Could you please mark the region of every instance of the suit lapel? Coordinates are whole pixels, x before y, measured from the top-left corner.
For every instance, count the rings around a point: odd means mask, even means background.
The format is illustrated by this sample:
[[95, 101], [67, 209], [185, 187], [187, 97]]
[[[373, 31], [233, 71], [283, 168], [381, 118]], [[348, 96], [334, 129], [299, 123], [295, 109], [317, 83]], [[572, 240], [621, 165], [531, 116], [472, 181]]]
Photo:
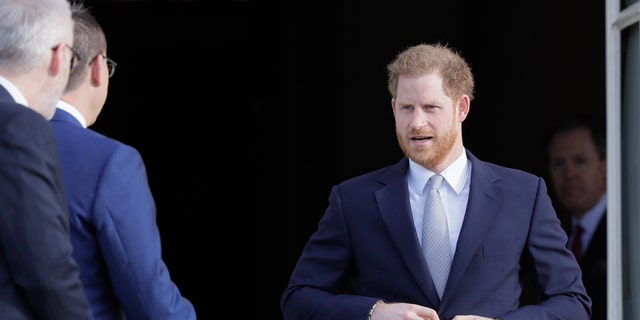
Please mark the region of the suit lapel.
[[406, 232], [415, 230], [411, 213], [407, 185], [408, 159], [404, 158], [385, 175], [380, 180], [385, 186], [379, 189], [375, 194], [378, 206], [380, 210], [382, 218], [389, 232], [391, 238], [397, 250], [413, 276], [418, 285], [426, 296], [434, 306], [439, 306], [439, 298], [436, 290], [427, 268], [427, 264], [423, 258], [421, 249], [415, 232]]
[[500, 203], [498, 196], [498, 189], [495, 184], [500, 178], [494, 172], [476, 158], [469, 152], [466, 153], [471, 161], [472, 167], [470, 182], [470, 189], [469, 198], [463, 223], [451, 268], [448, 283], [444, 293], [443, 300], [446, 300], [449, 292], [456, 287], [470, 263], [473, 257], [478, 251], [487, 232], [498, 210]]
[[590, 241], [588, 246], [582, 258], [579, 263], [583, 269], [583, 273], [588, 272], [593, 266], [606, 260], [607, 244], [607, 234], [606, 236], [607, 223], [606, 210], [605, 213], [601, 218], [596, 230]]
[[[420, 245], [415, 232], [407, 232], [407, 230], [415, 230], [411, 213], [407, 185], [408, 159], [404, 158], [379, 180], [384, 185], [375, 194], [382, 218], [397, 249], [418, 285], [423, 291], [428, 300], [437, 308], [440, 306], [440, 300], [432, 280], [429, 274], [428, 266], [422, 256]], [[467, 151], [472, 167], [469, 199], [455, 255], [452, 264], [448, 282], [443, 297], [443, 302], [457, 285], [474, 256], [478, 251], [500, 204], [498, 197], [499, 193], [496, 183], [501, 178], [493, 171]]]

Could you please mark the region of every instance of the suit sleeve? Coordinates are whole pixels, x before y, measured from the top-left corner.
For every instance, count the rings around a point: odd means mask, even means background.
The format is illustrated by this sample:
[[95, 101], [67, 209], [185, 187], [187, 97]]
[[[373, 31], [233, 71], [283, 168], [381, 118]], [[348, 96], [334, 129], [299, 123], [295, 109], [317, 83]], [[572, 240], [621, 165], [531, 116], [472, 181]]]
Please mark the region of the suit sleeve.
[[565, 245], [567, 240], [565, 231], [562, 229], [548, 194], [546, 186], [542, 179], [538, 179], [539, 183], [527, 246], [527, 250], [531, 257], [530, 265], [533, 269], [537, 279], [537, 284], [543, 301], [536, 305], [528, 305], [504, 316], [505, 319], [517, 318], [532, 319], [548, 318], [552, 315], [560, 319], [586, 319], [591, 317], [591, 301], [581, 280], [581, 271], [577, 262]]
[[72, 248], [69, 236], [69, 222], [59, 160], [54, 135], [49, 123], [37, 113], [25, 108], [25, 111], [17, 112], [0, 127], [0, 243], [15, 284], [23, 291], [30, 308], [40, 319], [89, 319], [88, 303], [79, 278], [79, 268], [72, 256]]
[[156, 221], [156, 208], [148, 182], [145, 166], [139, 153], [129, 146], [121, 146], [110, 157], [101, 175], [101, 182], [96, 196], [95, 211], [107, 218], [103, 227], [97, 233], [99, 245], [103, 253], [116, 295], [124, 307], [129, 319], [174, 319], [187, 320], [196, 318], [195, 310], [191, 302], [182, 296], [177, 286], [172, 281], [167, 267], [162, 259], [161, 240]]
[[338, 320], [357, 319], [367, 319], [368, 312], [379, 298], [373, 297], [361, 296], [350, 294], [343, 294], [343, 290], [347, 285], [349, 269], [353, 254], [350, 250], [352, 245], [345, 220], [339, 186], [334, 186], [330, 192], [329, 205], [319, 223], [317, 230], [306, 244], [280, 300], [280, 305], [285, 319], [334, 319]]

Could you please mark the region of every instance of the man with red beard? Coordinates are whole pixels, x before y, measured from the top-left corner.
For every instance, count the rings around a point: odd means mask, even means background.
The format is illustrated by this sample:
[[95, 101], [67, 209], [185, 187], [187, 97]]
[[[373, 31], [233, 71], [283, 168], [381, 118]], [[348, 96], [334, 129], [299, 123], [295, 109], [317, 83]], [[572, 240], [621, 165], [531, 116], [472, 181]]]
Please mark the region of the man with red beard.
[[[466, 61], [452, 49], [440, 44], [420, 44], [402, 51], [388, 67], [388, 85], [399, 145], [406, 156], [393, 165], [343, 181], [332, 188], [328, 206], [315, 232], [305, 246], [281, 298], [281, 309], [286, 320], [303, 319], [385, 320], [429, 319], [433, 320], [532, 319], [587, 320], [591, 315], [591, 301], [584, 288], [578, 263], [566, 245], [567, 237], [554, 210], [543, 179], [529, 173], [481, 161], [463, 146], [462, 125], [469, 112], [474, 89], [474, 78]], [[525, 272], [536, 275], [535, 284], [540, 290], [539, 303], [520, 307], [520, 300]], [[443, 242], [443, 250], [430, 251], [439, 242]], [[443, 230], [431, 231], [439, 223]]]
[[606, 184], [607, 180], [606, 137], [602, 125], [598, 125], [588, 117], [579, 115], [562, 121], [555, 128], [548, 143], [549, 166], [552, 184], [559, 204], [571, 217], [565, 228], [569, 235], [568, 247], [573, 250], [582, 270], [582, 279], [588, 294], [592, 299], [592, 320], [607, 320], [607, 261]]

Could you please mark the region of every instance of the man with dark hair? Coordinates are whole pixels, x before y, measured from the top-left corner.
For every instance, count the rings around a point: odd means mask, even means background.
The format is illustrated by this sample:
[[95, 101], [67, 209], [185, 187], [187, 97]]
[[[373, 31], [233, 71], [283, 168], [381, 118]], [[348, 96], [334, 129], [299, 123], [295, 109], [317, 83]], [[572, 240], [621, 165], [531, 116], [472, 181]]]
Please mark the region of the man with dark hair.
[[105, 34], [95, 18], [81, 2], [72, 4], [72, 17], [75, 22], [74, 39], [78, 53], [84, 61], [71, 72], [66, 90], [51, 121], [57, 138], [65, 185], [68, 190], [67, 199], [71, 221], [71, 238], [74, 248], [74, 255], [81, 267], [81, 276], [89, 301], [94, 320], [131, 319], [196, 320], [196, 312], [191, 302], [182, 296], [176, 284], [172, 282], [169, 271], [162, 258], [160, 233], [156, 223], [155, 205], [147, 179], [144, 163], [138, 151], [132, 147], [87, 128], [95, 122], [106, 101], [110, 77], [114, 75], [116, 63], [107, 56], [107, 44]]
[[581, 268], [583, 282], [589, 295], [592, 299], [592, 320], [605, 320], [607, 312], [607, 225], [606, 221], [607, 199], [606, 191], [607, 183], [606, 135], [602, 127], [586, 116], [576, 116], [561, 120], [551, 134], [548, 146], [549, 167], [553, 188], [558, 202], [570, 216], [570, 223], [564, 224], [569, 237], [567, 246], [572, 249]]

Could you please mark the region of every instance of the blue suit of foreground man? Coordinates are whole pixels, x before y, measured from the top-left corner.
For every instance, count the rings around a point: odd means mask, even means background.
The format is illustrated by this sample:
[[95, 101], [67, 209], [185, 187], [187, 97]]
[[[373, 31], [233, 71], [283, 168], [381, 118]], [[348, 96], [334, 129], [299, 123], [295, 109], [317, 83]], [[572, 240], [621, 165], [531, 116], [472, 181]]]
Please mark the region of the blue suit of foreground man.
[[116, 63], [107, 56], [106, 40], [102, 29], [94, 18], [81, 3], [75, 3], [72, 7], [73, 18], [76, 23], [75, 38], [79, 54], [84, 62], [71, 72], [65, 93], [51, 122], [57, 137], [71, 220], [71, 238], [74, 248], [74, 255], [81, 268], [81, 277], [94, 319], [98, 320], [117, 319], [186, 320], [197, 319], [192, 303], [182, 296], [162, 258], [160, 234], [156, 222], [156, 207], [148, 184], [146, 172], [141, 155], [133, 148], [85, 127], [94, 123], [105, 102], [110, 78], [115, 72]]
[[[567, 237], [554, 210], [543, 179], [525, 172], [481, 161], [462, 145], [462, 124], [469, 114], [474, 86], [472, 71], [462, 57], [446, 46], [424, 44], [411, 47], [400, 53], [388, 67], [391, 102], [399, 145], [406, 156], [395, 164], [342, 182], [333, 187], [329, 196], [329, 204], [314, 233], [304, 248], [281, 299], [281, 307], [285, 320], [391, 320], [424, 319], [439, 320], [526, 319], [587, 320], [590, 316], [591, 301], [582, 282], [580, 269], [572, 253], [565, 246]], [[422, 243], [432, 242], [428, 232], [423, 240], [423, 222], [428, 191], [424, 187], [433, 174], [441, 174], [445, 180], [437, 190], [445, 209], [448, 241], [444, 241], [451, 258], [436, 260], [432, 254], [423, 254]], [[520, 306], [524, 270], [537, 276], [535, 281], [540, 290], [540, 302], [534, 305]], [[430, 273], [438, 268], [449, 272], [441, 297]]]

